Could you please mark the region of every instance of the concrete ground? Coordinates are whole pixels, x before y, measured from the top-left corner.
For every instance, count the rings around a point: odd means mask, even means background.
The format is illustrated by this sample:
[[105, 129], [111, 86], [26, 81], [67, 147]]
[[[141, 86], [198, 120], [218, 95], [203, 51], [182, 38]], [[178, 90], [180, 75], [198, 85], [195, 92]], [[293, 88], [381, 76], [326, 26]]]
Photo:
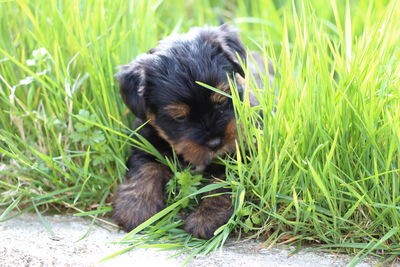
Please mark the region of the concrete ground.
[[[167, 258], [175, 253], [171, 251], [159, 251], [155, 249], [135, 249], [103, 263], [97, 264], [100, 259], [127, 247], [124, 245], [109, 243], [120, 240], [125, 234], [121, 232], [108, 230], [102, 227], [96, 226], [86, 237], [82, 239], [88, 229], [90, 221], [81, 218], [69, 216], [46, 216], [47, 226], [34, 214], [26, 214], [0, 224], [0, 266], [164, 266], [178, 266], [182, 264], [186, 257], [182, 255], [175, 258]], [[230, 242], [220, 251], [204, 256], [196, 256], [187, 266], [220, 266], [239, 267], [250, 266], [254, 267], [261, 266], [297, 266], [306, 267], [313, 266], [317, 267], [328, 266], [345, 266], [350, 262], [351, 257], [320, 252], [301, 252], [289, 257], [289, 253], [294, 249], [277, 248], [269, 249], [261, 248], [260, 243], [255, 241], [244, 241], [240, 242]], [[376, 262], [368, 259], [358, 266], [373, 266]]]

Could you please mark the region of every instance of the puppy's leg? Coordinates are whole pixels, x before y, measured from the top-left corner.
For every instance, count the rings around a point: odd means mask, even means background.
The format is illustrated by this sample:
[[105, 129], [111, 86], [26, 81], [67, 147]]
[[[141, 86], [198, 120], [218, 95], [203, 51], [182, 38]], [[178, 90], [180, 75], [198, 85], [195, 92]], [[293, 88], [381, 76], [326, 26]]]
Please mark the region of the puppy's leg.
[[[229, 220], [233, 213], [233, 210], [231, 202], [231, 194], [223, 194], [218, 196], [208, 197], [204, 198], [197, 209], [186, 218], [185, 223], [184, 229], [195, 237], [205, 239], [210, 239], [213, 235], [216, 229], [225, 224]], [[209, 191], [209, 195], [220, 193], [228, 193], [227, 190], [221, 189]]]
[[143, 161], [139, 161], [130, 168], [126, 175], [126, 180], [124, 184], [119, 185], [113, 205], [114, 207], [114, 218], [118, 224], [120, 226], [126, 231], [130, 231], [145, 221], [165, 207], [165, 199], [164, 188], [166, 183], [173, 175], [167, 167], [157, 162], [147, 160]]
[[[198, 208], [186, 218], [184, 228], [187, 232], [191, 233], [194, 237], [206, 239], [210, 239], [213, 235], [216, 229], [225, 224], [229, 220], [233, 213], [233, 208], [231, 202], [231, 195], [229, 189], [220, 188], [219, 189], [208, 192], [201, 202]], [[225, 167], [221, 165], [212, 164], [207, 167], [205, 173], [214, 177], [220, 177], [221, 179], [225, 179]], [[206, 197], [214, 194], [221, 194], [213, 197]]]

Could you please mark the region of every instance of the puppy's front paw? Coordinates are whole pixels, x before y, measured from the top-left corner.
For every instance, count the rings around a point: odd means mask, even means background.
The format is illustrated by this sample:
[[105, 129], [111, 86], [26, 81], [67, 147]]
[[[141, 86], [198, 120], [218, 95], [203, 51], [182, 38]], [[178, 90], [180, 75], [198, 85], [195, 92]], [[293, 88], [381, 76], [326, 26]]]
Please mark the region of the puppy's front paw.
[[164, 200], [165, 198], [163, 190], [163, 185], [160, 178], [151, 177], [141, 177], [138, 180], [136, 177], [119, 186], [113, 203], [114, 211], [113, 217], [116, 221], [118, 225], [128, 232], [135, 228], [161, 210], [165, 207]]
[[184, 228], [185, 230], [193, 235], [193, 237], [205, 239], [209, 239], [213, 237], [214, 233], [218, 228], [226, 223], [232, 215], [233, 211], [231, 206], [230, 199], [225, 196], [217, 196], [204, 199], [198, 208], [191, 214], [186, 218]]

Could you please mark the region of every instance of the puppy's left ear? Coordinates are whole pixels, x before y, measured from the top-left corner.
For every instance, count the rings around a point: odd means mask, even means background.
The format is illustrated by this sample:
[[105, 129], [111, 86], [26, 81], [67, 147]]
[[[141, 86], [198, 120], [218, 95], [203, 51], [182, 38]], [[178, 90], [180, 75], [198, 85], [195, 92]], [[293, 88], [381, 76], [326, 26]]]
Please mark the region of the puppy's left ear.
[[228, 24], [224, 24], [218, 27], [218, 28], [222, 33], [219, 38], [219, 42], [224, 53], [227, 57], [233, 64], [236, 72], [238, 72], [242, 77], [246, 77], [243, 69], [241, 66], [239, 59], [240, 58], [242, 63], [245, 63], [246, 59], [246, 52], [238, 34], [238, 30]]

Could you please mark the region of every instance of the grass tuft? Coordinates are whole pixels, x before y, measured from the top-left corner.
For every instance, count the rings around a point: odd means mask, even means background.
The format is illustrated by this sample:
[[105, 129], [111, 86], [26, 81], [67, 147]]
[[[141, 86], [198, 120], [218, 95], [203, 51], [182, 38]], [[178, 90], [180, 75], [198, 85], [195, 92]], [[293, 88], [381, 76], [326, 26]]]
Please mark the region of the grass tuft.
[[[126, 169], [124, 164], [132, 144], [158, 156], [159, 160], [170, 166], [176, 174], [167, 187], [169, 207], [135, 229], [121, 241], [135, 247], [183, 248], [181, 252], [206, 253], [220, 247], [234, 231], [238, 237], [260, 238], [269, 246], [295, 243], [299, 249], [307, 244], [336, 251], [354, 253], [353, 267], [367, 255], [374, 255], [390, 261], [400, 256], [400, 195], [399, 191], [400, 155], [400, 19], [400, 4], [397, 0], [374, 1], [285, 1], [182, 1], [55, 1], [43, 0], [31, 1], [0, 1], [0, 208], [4, 208], [0, 222], [30, 210], [42, 213], [48, 210], [76, 212], [78, 216], [90, 216], [95, 219], [110, 213], [112, 195], [116, 185], [123, 179]], [[143, 138], [136, 141], [131, 137], [137, 133], [129, 127], [134, 118], [122, 103], [114, 76], [117, 66], [125, 63], [154, 46], [158, 40], [172, 33], [185, 32], [191, 27], [207, 24], [217, 25], [220, 18], [236, 24], [248, 49], [262, 52], [266, 62], [271, 59], [276, 70], [273, 88], [269, 88], [269, 78], [264, 76], [266, 89], [260, 90], [250, 77], [246, 85], [259, 98], [260, 106], [251, 108], [247, 99], [240, 102], [236, 93], [232, 95], [241, 131], [236, 155], [218, 160], [227, 167], [227, 180], [201, 188], [202, 177], [192, 175], [161, 155]], [[216, 187], [232, 188], [234, 214], [228, 223], [216, 231], [215, 237], [207, 241], [192, 238], [178, 227], [182, 225], [181, 213], [193, 210], [200, 194]], [[273, 96], [278, 87], [278, 97]]]

